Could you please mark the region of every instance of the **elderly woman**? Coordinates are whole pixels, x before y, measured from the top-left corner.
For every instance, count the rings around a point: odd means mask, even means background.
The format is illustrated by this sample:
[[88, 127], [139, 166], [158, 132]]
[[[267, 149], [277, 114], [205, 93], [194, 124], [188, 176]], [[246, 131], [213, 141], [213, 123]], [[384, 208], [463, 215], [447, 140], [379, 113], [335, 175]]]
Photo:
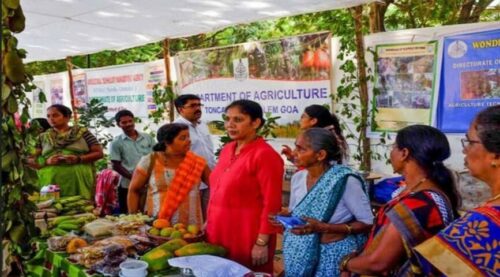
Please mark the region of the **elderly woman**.
[[173, 123], [164, 125], [159, 128], [157, 135], [158, 144], [153, 147], [153, 153], [142, 157], [135, 170], [129, 187], [128, 198], [128, 207], [129, 213], [135, 213], [144, 208], [139, 206], [142, 189], [147, 186], [147, 196], [145, 206], [145, 210], [148, 215], [166, 219], [172, 223], [197, 224], [200, 228], [203, 224], [199, 190], [200, 180], [207, 182], [210, 171], [205, 160], [190, 151], [191, 143], [187, 124]]
[[308, 224], [304, 226], [286, 230], [283, 245], [286, 276], [339, 276], [340, 272], [338, 267], [341, 257], [360, 248], [367, 237], [359, 234], [368, 233], [373, 221], [373, 217], [368, 197], [364, 190], [362, 178], [349, 168], [339, 164], [342, 159], [342, 150], [334, 138], [331, 132], [322, 128], [310, 128], [303, 132], [296, 140], [296, 148], [294, 152], [295, 164], [306, 169], [298, 172], [292, 177], [291, 188], [291, 196], [289, 210], [293, 216], [304, 217]]
[[431, 239], [416, 247], [416, 251], [420, 253], [424, 258], [434, 266], [426, 268], [426, 275], [436, 274], [443, 274], [449, 276], [500, 276], [500, 269], [499, 265], [500, 257], [500, 104], [481, 111], [472, 123], [464, 139], [462, 139], [463, 149], [465, 156], [465, 164], [470, 171], [471, 175], [483, 181], [491, 188], [492, 198], [479, 207], [467, 213]]
[[378, 213], [367, 243], [359, 256], [355, 251], [343, 259], [340, 266], [344, 276], [354, 273], [365, 275], [411, 276], [420, 274], [421, 269], [415, 252], [410, 249], [414, 247], [437, 233], [452, 222], [457, 213], [459, 199], [456, 193], [454, 180], [450, 171], [444, 166], [443, 161], [450, 156], [450, 147], [446, 136], [436, 128], [422, 125], [413, 125], [402, 129], [398, 132], [390, 156], [392, 166], [395, 172], [403, 175], [407, 184], [406, 189], [384, 206]]
[[206, 233], [209, 242], [221, 245], [228, 249], [228, 257], [250, 268], [255, 271], [273, 273], [273, 258], [276, 242], [276, 233], [280, 230], [267, 220], [269, 214], [275, 214], [281, 210], [281, 193], [284, 168], [283, 161], [278, 153], [257, 134], [258, 129], [264, 124], [263, 113], [262, 109], [258, 103], [248, 100], [238, 100], [226, 107], [225, 126], [226, 130], [232, 141], [223, 147], [218, 161], [210, 177], [211, 198], [208, 207]]
[[69, 127], [69, 122], [71, 118], [72, 112], [69, 108], [63, 105], [58, 104], [50, 106], [47, 110], [47, 117], [51, 128], [41, 134], [39, 142], [36, 148], [37, 163], [40, 187], [50, 184], [56, 184], [60, 186], [61, 192], [61, 196], [67, 196], [80, 195], [89, 200], [93, 199], [95, 180], [95, 171], [93, 163], [103, 157], [103, 151], [101, 146], [95, 137], [85, 128], [77, 126]]

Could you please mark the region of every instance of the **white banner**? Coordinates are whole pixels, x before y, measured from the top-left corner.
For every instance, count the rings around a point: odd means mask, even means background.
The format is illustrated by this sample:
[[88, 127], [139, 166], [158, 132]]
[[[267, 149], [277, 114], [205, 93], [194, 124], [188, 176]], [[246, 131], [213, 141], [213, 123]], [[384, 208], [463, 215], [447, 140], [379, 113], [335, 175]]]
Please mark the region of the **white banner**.
[[108, 107], [108, 112], [104, 115], [111, 118], [117, 112], [123, 109], [128, 109], [137, 117], [145, 118], [148, 114], [147, 99], [146, 94], [144, 72], [144, 64], [135, 64], [126, 66], [112, 67], [86, 71], [87, 75], [87, 88], [89, 99], [99, 99], [104, 105]]

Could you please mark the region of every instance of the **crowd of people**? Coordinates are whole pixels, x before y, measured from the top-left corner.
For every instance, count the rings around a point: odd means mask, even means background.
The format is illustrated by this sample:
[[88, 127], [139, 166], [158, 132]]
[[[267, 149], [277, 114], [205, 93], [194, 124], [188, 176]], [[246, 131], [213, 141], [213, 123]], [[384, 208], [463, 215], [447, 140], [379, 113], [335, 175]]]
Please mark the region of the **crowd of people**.
[[[173, 224], [179, 222], [198, 225], [205, 229], [207, 241], [225, 247], [228, 251], [228, 258], [248, 267], [254, 271], [272, 273], [277, 234], [284, 231], [283, 250], [286, 276], [356, 276], [361, 275], [408, 276], [500, 276], [500, 105], [487, 108], [476, 116], [462, 142], [466, 165], [472, 175], [490, 185], [493, 198], [460, 218], [459, 212], [460, 200], [452, 173], [443, 163], [451, 154], [449, 142], [442, 132], [430, 126], [414, 125], [399, 130], [389, 156], [394, 172], [403, 176], [406, 186], [373, 216], [365, 182], [355, 169], [348, 166], [349, 156], [348, 147], [337, 117], [318, 104], [307, 107], [300, 118], [301, 133], [296, 139], [294, 148], [285, 145], [281, 153], [299, 168], [292, 178], [289, 206], [283, 210], [281, 199], [284, 165], [283, 158], [257, 133], [265, 122], [261, 105], [249, 100], [236, 100], [226, 107], [224, 127], [232, 141], [224, 145], [217, 160], [207, 126], [201, 120], [203, 104], [198, 96], [187, 94], [178, 97], [174, 103], [179, 116], [177, 120], [158, 129], [156, 139], [136, 130], [134, 115], [126, 109], [116, 113], [115, 120], [124, 133], [115, 137], [110, 147], [110, 157], [113, 170], [119, 174], [118, 199], [121, 213], [144, 212], [151, 216], [169, 220]], [[48, 129], [41, 133], [34, 156], [27, 161], [38, 170], [40, 185], [57, 184], [61, 186], [61, 195], [80, 195], [92, 200], [95, 181], [93, 162], [103, 157], [103, 149], [95, 137], [85, 128], [69, 125], [72, 110], [62, 105], [52, 105], [47, 109]], [[283, 228], [276, 215], [303, 219], [305, 223], [289, 228]]]

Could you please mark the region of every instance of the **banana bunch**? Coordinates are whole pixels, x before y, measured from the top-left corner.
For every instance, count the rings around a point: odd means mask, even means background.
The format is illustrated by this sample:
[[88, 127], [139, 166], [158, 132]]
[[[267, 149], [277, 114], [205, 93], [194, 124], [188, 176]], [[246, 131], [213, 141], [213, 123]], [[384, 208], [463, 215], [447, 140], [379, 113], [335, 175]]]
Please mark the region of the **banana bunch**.
[[65, 215], [73, 215], [81, 213], [92, 212], [94, 208], [93, 204], [89, 201], [80, 196], [72, 196], [68, 197], [64, 197], [59, 199], [54, 202], [53, 206], [60, 214]]
[[53, 236], [63, 236], [71, 232], [79, 232], [83, 226], [83, 225], [96, 219], [96, 216], [90, 214], [86, 216], [78, 217], [69, 215], [61, 216], [54, 218], [49, 224], [49, 228], [51, 229], [50, 234]]

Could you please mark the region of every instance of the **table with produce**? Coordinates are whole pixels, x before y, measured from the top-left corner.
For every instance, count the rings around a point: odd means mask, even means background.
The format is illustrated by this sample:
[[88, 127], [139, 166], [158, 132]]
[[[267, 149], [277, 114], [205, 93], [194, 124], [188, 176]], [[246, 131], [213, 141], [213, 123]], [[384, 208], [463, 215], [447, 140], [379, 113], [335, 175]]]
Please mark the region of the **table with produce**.
[[154, 219], [142, 214], [97, 217], [92, 212], [93, 208], [92, 203], [77, 196], [42, 201], [37, 204], [38, 208], [36, 224], [41, 230], [36, 257], [28, 263], [28, 269], [33, 276], [74, 276], [78, 277], [95, 276], [134, 276], [123, 274], [128, 270], [127, 265], [134, 270], [142, 270], [141, 274], [129, 273], [138, 276], [162, 276], [176, 276], [180, 269], [171, 267], [168, 262], [169, 258], [197, 255], [212, 255], [224, 257], [226, 251], [223, 247], [204, 242], [204, 233], [200, 230], [200, 226], [179, 223], [172, 226], [166, 219]]

